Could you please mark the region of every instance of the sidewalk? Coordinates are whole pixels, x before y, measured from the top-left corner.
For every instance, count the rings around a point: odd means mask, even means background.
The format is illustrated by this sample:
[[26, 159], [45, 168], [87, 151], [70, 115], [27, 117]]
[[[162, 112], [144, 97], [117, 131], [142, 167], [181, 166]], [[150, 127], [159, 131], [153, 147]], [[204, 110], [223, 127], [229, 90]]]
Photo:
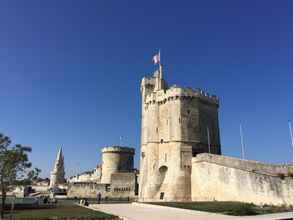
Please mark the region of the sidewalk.
[[242, 217], [238, 216], [230, 216], [219, 214], [207, 212], [198, 211], [183, 209], [161, 206], [147, 204], [135, 203], [130, 204], [100, 204], [90, 205], [90, 208], [115, 215], [119, 216], [125, 220], [224, 220], [235, 219], [251, 220], [258, 219], [263, 220], [284, 219], [293, 218], [293, 212], [253, 216], [246, 216]]

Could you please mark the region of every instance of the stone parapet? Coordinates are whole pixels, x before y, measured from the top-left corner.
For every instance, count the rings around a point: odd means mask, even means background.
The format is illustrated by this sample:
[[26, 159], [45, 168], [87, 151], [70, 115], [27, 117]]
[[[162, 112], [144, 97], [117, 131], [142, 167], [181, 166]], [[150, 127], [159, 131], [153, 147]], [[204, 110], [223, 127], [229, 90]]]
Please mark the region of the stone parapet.
[[124, 153], [135, 154], [135, 149], [133, 148], [128, 147], [116, 146], [108, 146], [110, 147], [106, 147], [102, 148], [102, 153]]
[[269, 204], [272, 205], [293, 205], [293, 195], [292, 197], [293, 183], [292, 173], [293, 167], [292, 165], [275, 165], [267, 164], [255, 161], [242, 160], [238, 158], [226, 157], [227, 156], [212, 155], [204, 153], [198, 155], [192, 159], [191, 188], [191, 197], [192, 201], [234, 201], [250, 203], [261, 205]]
[[237, 169], [239, 169], [252, 172], [259, 172], [263, 174], [277, 176], [281, 174], [287, 175], [292, 174], [293, 174], [293, 164], [267, 164], [262, 162], [250, 160], [243, 160], [243, 159], [226, 156], [211, 154], [205, 153], [201, 153], [203, 154], [198, 154], [197, 156], [192, 158], [192, 163], [196, 163], [205, 162], [211, 163], [227, 167]]
[[185, 88], [181, 88], [174, 86], [166, 90], [161, 90], [147, 95], [145, 100], [145, 104], [149, 105], [157, 103], [161, 104], [165, 103], [169, 101], [187, 99], [191, 99], [198, 98], [211, 104], [219, 105], [219, 99], [218, 97], [214, 95], [210, 95], [210, 94], [200, 89]]

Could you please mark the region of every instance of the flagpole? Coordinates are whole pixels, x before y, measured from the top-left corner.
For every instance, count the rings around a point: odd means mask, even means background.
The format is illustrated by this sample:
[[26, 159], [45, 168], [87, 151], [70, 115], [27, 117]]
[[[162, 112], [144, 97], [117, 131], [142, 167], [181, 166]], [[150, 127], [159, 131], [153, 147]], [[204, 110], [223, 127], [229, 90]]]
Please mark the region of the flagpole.
[[293, 140], [292, 127], [292, 122], [290, 119], [288, 122], [290, 135], [291, 139], [291, 144], [293, 148]]
[[243, 132], [242, 125], [240, 122], [240, 132], [241, 146], [241, 151], [242, 159], [246, 158], [245, 157], [244, 148], [244, 143]]
[[162, 79], [163, 76], [162, 75], [162, 70], [161, 57], [161, 51], [159, 48], [159, 54], [158, 52], [159, 60], [159, 71]]

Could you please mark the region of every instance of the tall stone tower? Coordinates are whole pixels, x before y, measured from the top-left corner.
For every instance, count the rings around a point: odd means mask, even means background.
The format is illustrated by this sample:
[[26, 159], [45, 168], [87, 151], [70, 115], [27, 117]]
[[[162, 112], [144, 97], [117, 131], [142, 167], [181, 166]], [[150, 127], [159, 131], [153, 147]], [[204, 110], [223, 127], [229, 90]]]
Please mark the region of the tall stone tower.
[[65, 176], [64, 159], [63, 152], [61, 147], [58, 152], [56, 160], [54, 166], [53, 170], [51, 171], [50, 180], [50, 188], [57, 186], [60, 184], [64, 184], [66, 181]]
[[139, 197], [140, 201], [155, 201], [159, 200], [168, 201], [187, 201], [191, 199], [191, 159], [199, 153], [206, 152], [217, 154], [221, 154], [218, 118], [219, 99], [215, 96], [211, 96], [199, 89], [181, 88], [176, 86], [168, 87], [163, 78], [163, 70], [161, 64], [159, 70], [156, 71], [152, 77], [143, 77], [141, 84], [142, 105], [140, 174], [140, 182]]

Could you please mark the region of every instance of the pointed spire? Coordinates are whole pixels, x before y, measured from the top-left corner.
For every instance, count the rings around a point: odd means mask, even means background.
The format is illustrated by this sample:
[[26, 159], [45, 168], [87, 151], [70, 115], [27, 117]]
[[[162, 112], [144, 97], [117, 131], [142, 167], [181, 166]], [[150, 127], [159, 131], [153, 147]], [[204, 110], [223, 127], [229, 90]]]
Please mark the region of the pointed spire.
[[63, 167], [64, 162], [64, 158], [62, 150], [62, 147], [60, 147], [58, 152], [57, 155], [54, 166], [54, 169], [57, 170], [61, 167]]
[[62, 147], [60, 147], [56, 158], [56, 162], [62, 160], [63, 158], [63, 156]]
[[56, 185], [56, 184], [60, 184], [65, 182], [65, 173], [64, 162], [64, 158], [63, 154], [62, 147], [60, 147], [58, 152], [57, 155], [55, 162], [54, 167], [51, 173], [51, 177], [50, 186], [52, 187]]

